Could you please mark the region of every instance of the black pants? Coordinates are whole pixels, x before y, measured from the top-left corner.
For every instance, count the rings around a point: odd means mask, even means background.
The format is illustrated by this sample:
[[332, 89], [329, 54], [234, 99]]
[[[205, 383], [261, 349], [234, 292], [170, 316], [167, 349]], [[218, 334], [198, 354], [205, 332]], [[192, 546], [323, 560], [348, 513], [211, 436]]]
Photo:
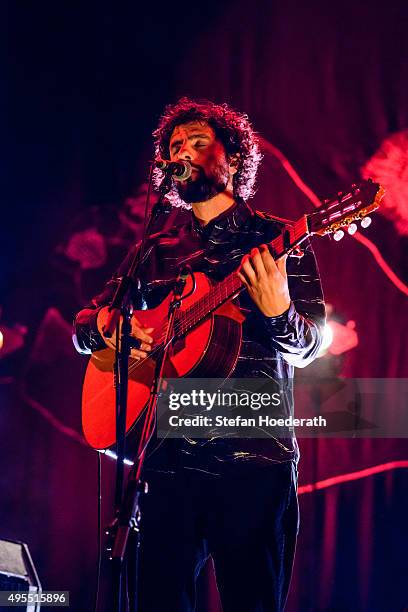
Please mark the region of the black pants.
[[139, 612], [189, 612], [194, 610], [196, 578], [210, 554], [213, 559], [218, 587], [224, 612], [277, 612], [283, 610], [289, 587], [298, 528], [298, 508], [296, 492], [296, 468], [291, 461], [267, 467], [234, 472], [218, 476], [195, 470], [181, 469], [175, 474], [148, 471], [145, 476], [149, 484], [149, 492], [142, 502], [142, 533], [139, 568]]

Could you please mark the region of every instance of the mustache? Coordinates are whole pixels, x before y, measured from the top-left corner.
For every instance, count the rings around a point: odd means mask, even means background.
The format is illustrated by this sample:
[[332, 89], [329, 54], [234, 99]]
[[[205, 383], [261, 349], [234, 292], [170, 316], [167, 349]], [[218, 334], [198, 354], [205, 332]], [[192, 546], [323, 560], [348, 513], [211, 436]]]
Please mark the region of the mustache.
[[[193, 170], [196, 170], [198, 174], [198, 178], [205, 179], [207, 178], [207, 176], [204, 170], [201, 166], [189, 162]], [[192, 182], [192, 177], [190, 176], [185, 182], [187, 183]]]

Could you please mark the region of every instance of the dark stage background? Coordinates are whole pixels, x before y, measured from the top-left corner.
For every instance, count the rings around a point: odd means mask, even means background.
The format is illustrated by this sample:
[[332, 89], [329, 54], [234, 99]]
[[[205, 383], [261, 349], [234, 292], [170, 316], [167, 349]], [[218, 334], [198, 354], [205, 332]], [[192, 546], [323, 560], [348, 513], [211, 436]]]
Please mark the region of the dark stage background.
[[[0, 325], [5, 339], [2, 356], [0, 476], [1, 481], [0, 536], [27, 541], [45, 589], [70, 589], [73, 612], [91, 611], [96, 573], [96, 493], [97, 457], [80, 439], [80, 392], [85, 360], [76, 355], [70, 341], [70, 323], [74, 314], [99, 287], [137, 236], [147, 161], [152, 156], [150, 136], [164, 105], [185, 94], [229, 103], [248, 114], [267, 144], [255, 207], [292, 219], [314, 206], [288, 175], [267, 142], [279, 147], [310, 188], [321, 197], [331, 195], [360, 177], [362, 167], [388, 137], [408, 129], [408, 6], [405, 0], [364, 3], [241, 1], [190, 3], [103, 3], [47, 2], [40, 3], [2, 3], [1, 14], [5, 85], [1, 92], [3, 134], [1, 150], [2, 179], [7, 178], [2, 196], [2, 212]], [[396, 469], [300, 495], [302, 523], [288, 611], [399, 612], [407, 607], [407, 469]], [[342, 375], [350, 377], [408, 377], [407, 298], [384, 273], [367, 247], [348, 236], [337, 246], [327, 240], [314, 241], [326, 297], [341, 322], [355, 321], [360, 344], [334, 361]], [[408, 459], [408, 441], [400, 439], [301, 441], [300, 485], [385, 463]], [[399, 278], [407, 280], [407, 236], [389, 216], [378, 215], [365, 234], [377, 247]], [[219, 610], [209, 568], [200, 583], [199, 610]], [[112, 463], [103, 459], [104, 515], [109, 518]], [[396, 170], [389, 180], [402, 183], [398, 194], [403, 194], [408, 175]], [[408, 198], [399, 204], [407, 212]]]

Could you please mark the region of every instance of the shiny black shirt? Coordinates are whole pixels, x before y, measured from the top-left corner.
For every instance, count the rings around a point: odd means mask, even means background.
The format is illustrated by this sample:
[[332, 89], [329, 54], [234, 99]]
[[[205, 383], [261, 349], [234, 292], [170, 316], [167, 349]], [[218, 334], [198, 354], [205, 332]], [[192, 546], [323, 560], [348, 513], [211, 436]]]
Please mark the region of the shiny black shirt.
[[[220, 281], [238, 267], [243, 256], [256, 246], [271, 241], [281, 233], [286, 221], [252, 210], [245, 202], [237, 202], [229, 209], [203, 227], [192, 214], [186, 223], [148, 237], [139, 271], [144, 307], [152, 308], [158, 305], [172, 288], [181, 266], [187, 264], [195, 271], [203, 272], [215, 281]], [[243, 335], [241, 348], [237, 363], [230, 377], [239, 378], [261, 377], [278, 380], [284, 384], [292, 381], [295, 367], [305, 367], [315, 358], [320, 348], [325, 317], [325, 311], [319, 275], [312, 248], [308, 242], [302, 245], [304, 254], [302, 258], [289, 257], [287, 261], [288, 280], [291, 303], [288, 311], [278, 317], [267, 317], [262, 314], [245, 291], [236, 299], [247, 314], [242, 329]], [[171, 470], [178, 467], [206, 470], [212, 473], [225, 469], [234, 469], [236, 465], [263, 466], [272, 463], [298, 459], [298, 447], [294, 437], [282, 439], [228, 439], [216, 437], [210, 440], [166, 440], [147, 458], [147, 465], [159, 470]], [[136, 246], [131, 251], [102, 293], [93, 299], [91, 304], [77, 315], [74, 324], [74, 343], [79, 353], [88, 354], [106, 346], [97, 328], [96, 319], [100, 308], [110, 302], [120, 277], [128, 270]], [[285, 398], [288, 415], [293, 412], [293, 395], [291, 385], [288, 383]]]

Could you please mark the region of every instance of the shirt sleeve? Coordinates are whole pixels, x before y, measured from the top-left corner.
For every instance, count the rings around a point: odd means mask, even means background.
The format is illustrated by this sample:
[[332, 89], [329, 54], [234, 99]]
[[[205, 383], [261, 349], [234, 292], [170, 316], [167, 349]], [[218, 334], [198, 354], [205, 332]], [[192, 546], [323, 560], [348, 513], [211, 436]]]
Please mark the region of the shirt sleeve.
[[320, 349], [323, 337], [323, 331], [325, 324], [325, 308], [322, 289], [316, 260], [310, 242], [303, 247], [304, 255], [300, 258], [288, 257], [287, 262], [288, 283], [291, 300], [289, 309], [284, 313], [276, 317], [263, 317], [265, 326], [272, 346], [280, 353], [285, 361], [291, 365], [298, 367], [305, 367], [315, 359]]
[[98, 314], [103, 307], [110, 304], [122, 277], [129, 269], [131, 261], [139, 247], [139, 243], [136, 246], [132, 247], [114, 275], [106, 284], [102, 292], [93, 298], [89, 304], [76, 315], [73, 324], [73, 343], [77, 351], [82, 354], [87, 355], [107, 347], [103, 337], [98, 330], [97, 321]]

